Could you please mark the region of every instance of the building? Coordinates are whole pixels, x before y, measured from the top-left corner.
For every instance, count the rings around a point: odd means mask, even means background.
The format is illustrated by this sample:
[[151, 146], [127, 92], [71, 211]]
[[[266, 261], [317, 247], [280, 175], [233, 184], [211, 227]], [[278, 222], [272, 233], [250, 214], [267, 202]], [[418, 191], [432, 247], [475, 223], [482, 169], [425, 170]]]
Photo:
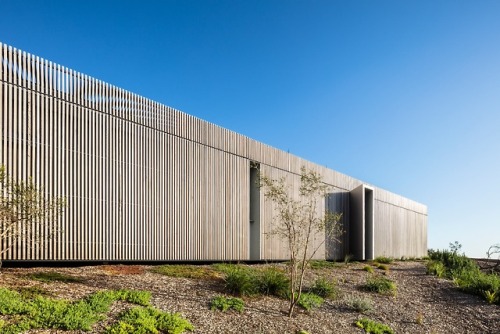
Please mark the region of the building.
[[0, 44], [0, 126], [1, 130], [0, 161], [13, 177], [23, 179], [30, 177], [50, 195], [66, 197], [68, 205], [58, 227], [64, 232], [40, 244], [29, 244], [19, 240], [4, 260], [35, 261], [65, 260], [70, 261], [192, 261], [275, 260], [286, 259], [287, 252], [282, 241], [269, 236], [273, 215], [272, 204], [265, 200], [253, 181], [256, 177], [254, 165], [271, 177], [287, 176], [291, 183], [297, 182], [301, 166], [319, 172], [333, 190], [323, 207], [343, 213], [344, 236], [341, 243], [326, 242], [318, 254], [319, 258], [340, 259], [349, 253], [362, 260], [381, 255], [395, 257], [420, 257], [427, 253], [427, 210], [426, 206], [335, 171], [313, 163], [231, 131], [4, 44]]

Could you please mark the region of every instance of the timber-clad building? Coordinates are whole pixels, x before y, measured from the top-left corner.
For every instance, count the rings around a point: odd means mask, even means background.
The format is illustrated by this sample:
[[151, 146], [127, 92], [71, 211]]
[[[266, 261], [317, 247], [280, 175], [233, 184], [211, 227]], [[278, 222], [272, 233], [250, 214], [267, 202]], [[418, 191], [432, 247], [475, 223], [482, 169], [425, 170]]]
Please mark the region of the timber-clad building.
[[[256, 185], [257, 169], [274, 178], [285, 176], [291, 184], [298, 184], [301, 165], [320, 173], [324, 181], [331, 186], [331, 193], [320, 209], [342, 212], [343, 235], [340, 242], [326, 241], [317, 254], [318, 259], [341, 259], [350, 253], [359, 259], [371, 259], [377, 256], [405, 257], [421, 257], [427, 254], [427, 207], [411, 200], [293, 155], [229, 130], [33, 55], [0, 43], [0, 165], [5, 165], [10, 175], [18, 180], [31, 178], [50, 196], [66, 197], [67, 206], [57, 226], [62, 232], [39, 243], [8, 240], [14, 247], [4, 256], [7, 261], [192, 261], [280, 260], [288, 258], [284, 241], [269, 233], [273, 227], [273, 205], [265, 199]], [[324, 241], [320, 235], [314, 242]]]

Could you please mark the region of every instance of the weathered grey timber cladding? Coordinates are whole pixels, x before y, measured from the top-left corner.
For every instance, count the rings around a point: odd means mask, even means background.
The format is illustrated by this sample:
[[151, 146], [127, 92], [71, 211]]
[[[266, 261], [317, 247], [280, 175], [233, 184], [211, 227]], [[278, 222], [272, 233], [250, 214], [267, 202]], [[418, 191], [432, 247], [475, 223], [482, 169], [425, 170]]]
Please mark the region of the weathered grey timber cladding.
[[[321, 173], [326, 183], [332, 186], [332, 192], [323, 208], [344, 212], [343, 223], [345, 232], [342, 243], [327, 241], [318, 254], [318, 258], [340, 259], [350, 252], [349, 196], [349, 192], [364, 183], [353, 178], [302, 159], [244, 136], [82, 74], [0, 43], [0, 162], [15, 179], [26, 179], [30, 177], [50, 195], [67, 197], [68, 205], [59, 227], [64, 232], [42, 244], [28, 244], [22, 240], [4, 240], [15, 246], [6, 256], [6, 260], [138, 261], [213, 260], [246, 260], [258, 258], [262, 260], [286, 259], [288, 253], [283, 242], [268, 234], [272, 228], [273, 206], [262, 196], [251, 195], [251, 163], [258, 163], [262, 172], [274, 177], [286, 176], [291, 184], [298, 184], [301, 165]], [[374, 256], [424, 256], [427, 251], [427, 208], [423, 205], [373, 186]], [[259, 212], [258, 239], [250, 228], [250, 207]], [[323, 241], [324, 236], [318, 235], [316, 241]]]

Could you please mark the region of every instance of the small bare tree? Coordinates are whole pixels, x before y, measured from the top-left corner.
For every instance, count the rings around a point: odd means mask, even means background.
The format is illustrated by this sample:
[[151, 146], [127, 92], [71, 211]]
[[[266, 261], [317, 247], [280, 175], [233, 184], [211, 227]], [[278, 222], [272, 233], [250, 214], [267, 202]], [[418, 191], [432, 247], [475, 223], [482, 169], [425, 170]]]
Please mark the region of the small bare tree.
[[55, 223], [60, 216], [65, 205], [64, 199], [60, 198], [46, 198], [31, 180], [26, 181], [15, 181], [9, 177], [4, 166], [0, 166], [0, 268], [5, 254], [9, 252], [19, 238], [23, 242], [41, 242], [42, 233], [45, 239], [53, 237], [57, 230]]
[[[341, 213], [330, 212], [318, 213], [319, 201], [325, 201], [330, 187], [322, 182], [321, 176], [313, 171], [309, 171], [302, 167], [301, 171], [298, 197], [294, 197], [290, 188], [287, 184], [285, 178], [273, 179], [265, 175], [260, 174], [260, 184], [266, 198], [274, 203], [276, 212], [274, 227], [269, 235], [275, 235], [286, 241], [289, 253], [288, 272], [290, 283], [288, 316], [292, 317], [295, 307], [301, 298], [305, 274], [310, 262], [324, 243], [326, 239], [339, 241], [340, 237], [343, 232], [340, 225]], [[317, 235], [321, 235], [321, 241], [314, 240]]]
[[482, 270], [492, 273], [496, 272], [500, 272], [500, 244], [497, 244], [490, 246], [487, 252], [486, 253], [487, 257], [485, 261], [480, 266]]

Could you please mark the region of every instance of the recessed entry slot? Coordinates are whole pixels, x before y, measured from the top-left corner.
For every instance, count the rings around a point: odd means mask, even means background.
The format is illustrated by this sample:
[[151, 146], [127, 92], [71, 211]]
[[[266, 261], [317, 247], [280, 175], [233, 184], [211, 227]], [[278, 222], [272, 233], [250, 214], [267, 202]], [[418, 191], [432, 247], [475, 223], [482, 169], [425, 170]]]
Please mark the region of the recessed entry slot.
[[260, 195], [259, 178], [260, 164], [251, 160], [250, 165], [250, 193], [249, 200], [250, 198], [249, 208], [250, 218], [249, 216], [250, 232], [250, 260], [255, 261], [261, 260], [260, 251], [261, 240], [260, 221]]
[[370, 260], [374, 259], [374, 204], [373, 188], [362, 184], [350, 192], [350, 222], [349, 231], [350, 253], [358, 260]]

